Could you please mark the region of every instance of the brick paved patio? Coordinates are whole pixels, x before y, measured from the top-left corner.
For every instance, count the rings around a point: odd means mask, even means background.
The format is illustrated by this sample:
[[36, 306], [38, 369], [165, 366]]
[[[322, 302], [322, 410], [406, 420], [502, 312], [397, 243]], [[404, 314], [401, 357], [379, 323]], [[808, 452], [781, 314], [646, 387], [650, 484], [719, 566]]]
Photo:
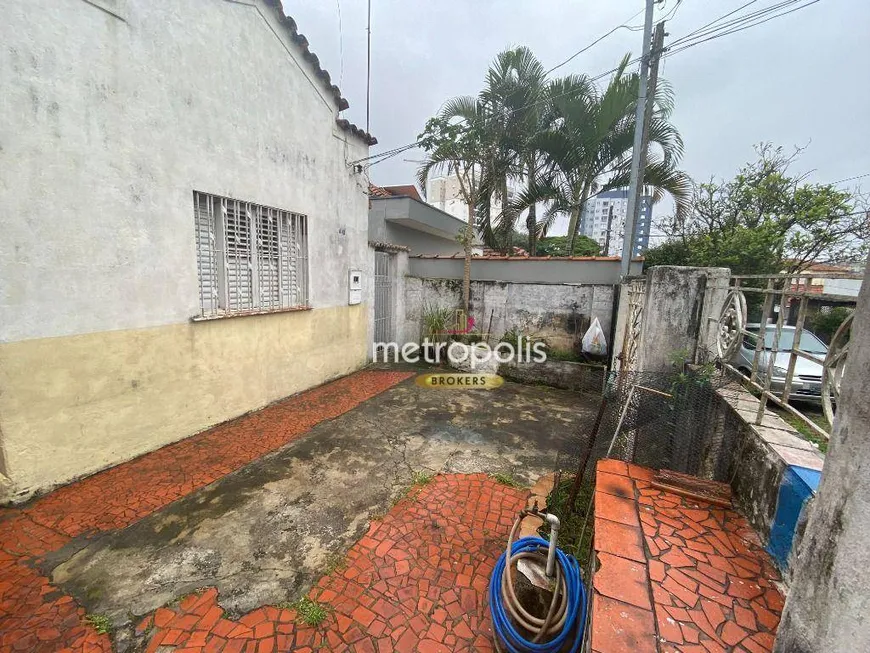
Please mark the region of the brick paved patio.
[[328, 607], [329, 617], [318, 629], [298, 624], [294, 610], [270, 606], [259, 608], [234, 621], [223, 617], [215, 589], [187, 597], [176, 608], [161, 608], [142, 622], [138, 628], [149, 635], [148, 653], [167, 645], [178, 647], [177, 652], [210, 651], [295, 651], [305, 653], [324, 647], [330, 651], [426, 653], [472, 651], [491, 652], [491, 625], [485, 595], [490, 575], [518, 511], [524, 507], [528, 492], [506, 487], [483, 475], [438, 475], [427, 485], [413, 490], [380, 521], [373, 522], [367, 534], [349, 550], [346, 565], [323, 577], [309, 593], [309, 597]]
[[595, 572], [592, 620], [592, 649], [599, 653], [612, 651], [706, 653], [729, 651], [760, 653], [771, 651], [784, 601], [775, 583], [781, 579], [759, 540], [744, 518], [735, 512], [652, 488], [653, 471], [611, 459], [598, 462], [595, 493], [595, 548], [601, 567]]
[[0, 509], [0, 651], [110, 651], [109, 636], [99, 635], [85, 620], [85, 610], [51, 583], [37, 568], [41, 559], [69, 544], [74, 537], [104, 533], [127, 526], [299, 437], [321, 421], [337, 417], [409, 377], [411, 373], [388, 371], [362, 371], [280, 402], [262, 410], [209, 430], [57, 490], [21, 509]]

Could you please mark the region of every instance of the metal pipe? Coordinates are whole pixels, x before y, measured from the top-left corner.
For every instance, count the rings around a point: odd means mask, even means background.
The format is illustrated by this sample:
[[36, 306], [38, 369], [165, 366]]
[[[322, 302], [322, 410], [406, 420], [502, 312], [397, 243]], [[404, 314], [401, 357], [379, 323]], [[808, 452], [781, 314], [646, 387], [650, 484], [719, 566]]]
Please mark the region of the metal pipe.
[[800, 302], [797, 320], [793, 337], [792, 344], [787, 371], [782, 396], [782, 400], [787, 402], [791, 392], [792, 383], [798, 357], [799, 348], [806, 315], [807, 305], [807, 297], [803, 296]]
[[759, 333], [760, 336], [757, 341], [753, 359], [750, 379], [754, 382], [757, 380], [757, 373], [762, 351], [764, 347], [764, 336], [766, 332], [766, 327], [773, 301], [773, 296], [771, 292], [773, 289], [773, 279], [769, 279], [767, 287], [760, 323], [761, 325]]
[[[767, 358], [764, 385], [765, 392], [760, 399], [760, 403], [756, 417], [756, 424], [761, 425], [766, 408], [767, 400], [770, 394], [770, 388], [775, 360], [779, 350], [779, 342], [782, 333], [783, 319], [783, 303], [781, 299], [778, 305], [778, 312], [775, 330], [774, 339]], [[764, 344], [767, 332], [766, 323], [763, 323], [760, 332], [759, 344]]]
[[560, 526], [560, 521], [558, 517], [550, 513], [545, 513], [544, 517], [550, 526], [550, 534], [549, 547], [546, 565], [546, 574], [548, 578], [554, 578], [558, 534]]
[[826, 440], [829, 440], [830, 434], [824, 430], [803, 414], [791, 406], [788, 402], [784, 402], [778, 397], [769, 391], [765, 391], [763, 386], [753, 381], [730, 364], [723, 361], [722, 364], [723, 367], [747, 382], [754, 388], [766, 394], [769, 399], [791, 414], [799, 418], [815, 432]]

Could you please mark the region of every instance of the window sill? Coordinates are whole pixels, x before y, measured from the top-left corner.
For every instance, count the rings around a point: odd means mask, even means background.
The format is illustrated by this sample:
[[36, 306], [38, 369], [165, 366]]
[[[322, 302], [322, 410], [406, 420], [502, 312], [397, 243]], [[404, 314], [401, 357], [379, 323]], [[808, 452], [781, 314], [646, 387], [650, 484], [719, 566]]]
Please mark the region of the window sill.
[[195, 316], [191, 318], [191, 322], [204, 322], [244, 317], [291, 313], [300, 312], [304, 312], [312, 310], [312, 306], [299, 306], [280, 309], [274, 309], [254, 310], [205, 316]]

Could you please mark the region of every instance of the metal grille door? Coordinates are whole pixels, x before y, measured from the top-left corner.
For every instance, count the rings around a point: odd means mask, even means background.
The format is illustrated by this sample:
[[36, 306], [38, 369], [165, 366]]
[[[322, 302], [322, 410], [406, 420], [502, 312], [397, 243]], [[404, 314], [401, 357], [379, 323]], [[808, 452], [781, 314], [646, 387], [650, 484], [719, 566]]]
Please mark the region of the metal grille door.
[[391, 270], [391, 255], [386, 252], [375, 252], [375, 263], [374, 286], [375, 293], [374, 304], [374, 343], [385, 343], [392, 340], [393, 324], [392, 310], [393, 304], [393, 286]]

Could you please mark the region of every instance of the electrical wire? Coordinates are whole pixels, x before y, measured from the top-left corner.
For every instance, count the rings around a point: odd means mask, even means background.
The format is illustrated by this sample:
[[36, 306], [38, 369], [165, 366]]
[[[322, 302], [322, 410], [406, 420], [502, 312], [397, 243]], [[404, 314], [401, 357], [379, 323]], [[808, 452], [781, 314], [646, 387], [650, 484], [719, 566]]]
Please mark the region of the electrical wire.
[[646, 10], [642, 9], [627, 19], [621, 24], [615, 27], [591, 43], [575, 53], [560, 63], [546, 71], [543, 75], [548, 75], [555, 70], [565, 65], [581, 54], [587, 51], [612, 34], [620, 29], [624, 28], [633, 31], [644, 28], [641, 26], [631, 26], [627, 24]]
[[[706, 26], [695, 30], [689, 34], [670, 43], [668, 47], [668, 54], [672, 55], [699, 44], [745, 30], [806, 8], [821, 1], [819, 0], [810, 0], [799, 6], [783, 11], [778, 10], [788, 8], [804, 0], [786, 0], [775, 5], [734, 19], [708, 29], [708, 26], [718, 21], [714, 21]], [[731, 14], [727, 14], [718, 20]]]
[[667, 14], [658, 19], [659, 22], [664, 21], [668, 21], [673, 19], [682, 3], [683, 0], [677, 0], [676, 4], [672, 10]]
[[870, 176], [870, 172], [862, 174], [842, 179], [833, 182], [829, 185], [835, 185], [861, 178], [865, 177]]
[[[821, 1], [819, 0], [810, 0], [795, 8], [778, 13], [772, 13], [798, 3], [804, 0], [786, 0], [770, 7], [733, 19], [713, 28], [718, 22], [753, 4], [759, 0], [751, 1], [697, 29], [669, 44], [662, 55], [664, 59], [706, 42], [732, 34], [806, 8]], [[418, 146], [422, 141], [418, 141], [351, 162], [350, 165], [365, 164], [370, 167]], [[552, 99], [570, 94], [571, 91], [510, 110], [507, 115], [548, 102]], [[589, 82], [595, 82], [619, 70], [620, 65], [588, 79]], [[630, 60], [627, 65], [632, 65], [641, 61], [641, 56]], [[679, 46], [674, 48], [675, 43]]]
[[751, 5], [759, 0], [750, 0], [750, 1], [734, 10], [728, 13], [721, 16], [693, 31], [681, 38], [688, 38], [705, 29], [710, 27], [718, 22], [723, 19], [726, 18]]

